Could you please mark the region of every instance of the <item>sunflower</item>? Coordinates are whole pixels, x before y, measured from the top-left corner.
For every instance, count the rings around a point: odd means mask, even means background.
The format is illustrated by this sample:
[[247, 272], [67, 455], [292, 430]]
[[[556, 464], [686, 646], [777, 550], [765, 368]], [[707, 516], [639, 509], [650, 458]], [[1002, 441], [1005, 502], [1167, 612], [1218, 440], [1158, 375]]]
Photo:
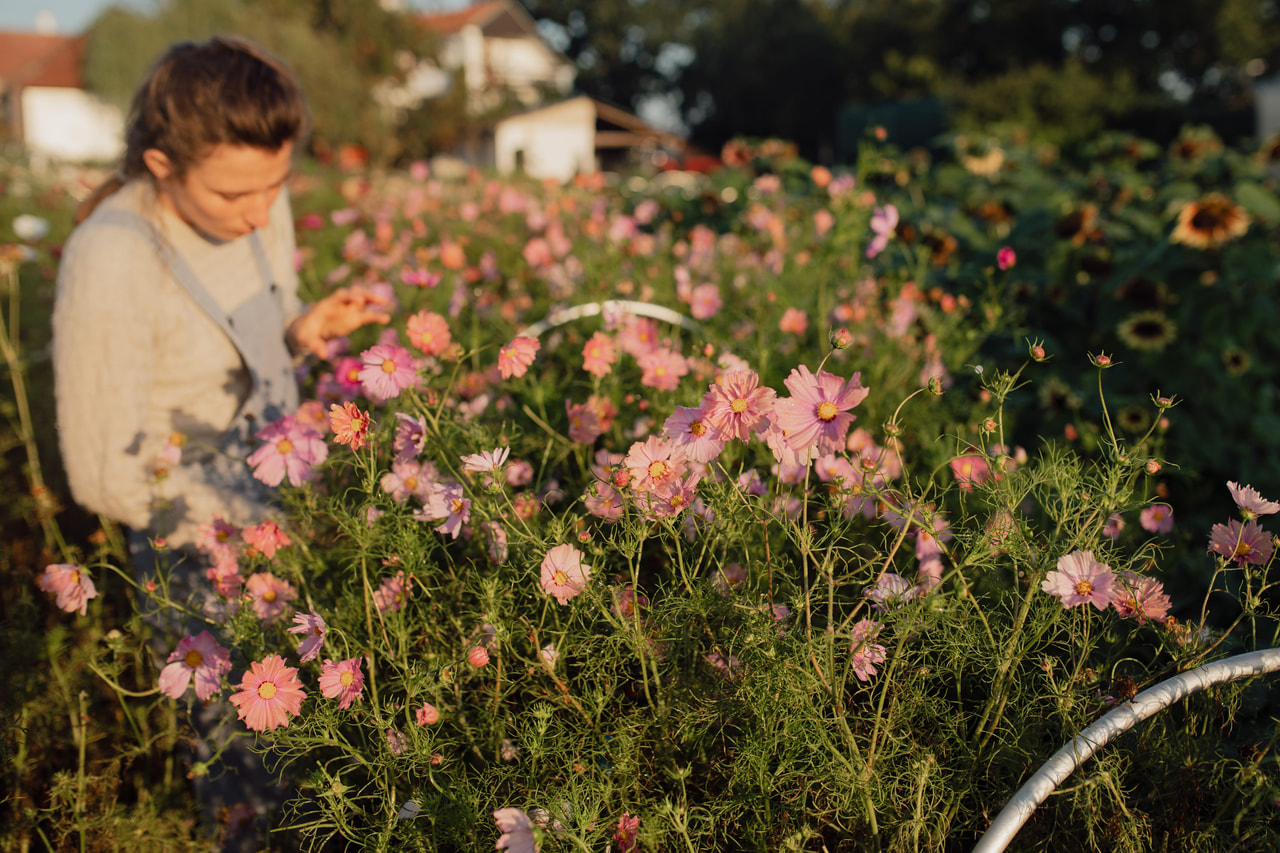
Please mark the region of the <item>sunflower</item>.
[[1177, 223], [1171, 235], [1172, 242], [1179, 243], [1198, 249], [1211, 249], [1244, 235], [1249, 227], [1250, 219], [1246, 211], [1221, 194], [1211, 193], [1196, 201], [1186, 203], [1179, 213]]
[[1120, 338], [1132, 349], [1146, 351], [1158, 351], [1163, 349], [1177, 338], [1177, 326], [1162, 311], [1149, 310], [1133, 314], [1121, 322], [1117, 329]]
[[1245, 351], [1236, 346], [1230, 346], [1222, 352], [1222, 362], [1227, 373], [1232, 376], [1239, 376], [1248, 372], [1251, 366], [1251, 359]]
[[1169, 301], [1166, 287], [1163, 283], [1145, 276], [1139, 275], [1127, 280], [1116, 289], [1115, 298], [1126, 303], [1135, 308], [1149, 310], [1163, 308]]

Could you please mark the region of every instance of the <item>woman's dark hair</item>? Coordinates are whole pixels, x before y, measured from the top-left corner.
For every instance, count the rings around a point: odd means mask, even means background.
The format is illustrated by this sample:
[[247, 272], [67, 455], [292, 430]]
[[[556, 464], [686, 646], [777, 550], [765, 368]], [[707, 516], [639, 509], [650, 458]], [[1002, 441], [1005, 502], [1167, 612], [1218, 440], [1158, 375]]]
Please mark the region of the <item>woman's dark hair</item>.
[[301, 89], [290, 69], [258, 46], [244, 38], [221, 36], [200, 43], [184, 42], [175, 44], [159, 59], [134, 95], [126, 127], [126, 147], [117, 173], [96, 189], [77, 210], [76, 223], [83, 221], [101, 201], [119, 189], [126, 181], [149, 174], [142, 155], [150, 148], [166, 154], [176, 178], [181, 178], [221, 143], [277, 151], [286, 143], [300, 139], [307, 131], [308, 117]]

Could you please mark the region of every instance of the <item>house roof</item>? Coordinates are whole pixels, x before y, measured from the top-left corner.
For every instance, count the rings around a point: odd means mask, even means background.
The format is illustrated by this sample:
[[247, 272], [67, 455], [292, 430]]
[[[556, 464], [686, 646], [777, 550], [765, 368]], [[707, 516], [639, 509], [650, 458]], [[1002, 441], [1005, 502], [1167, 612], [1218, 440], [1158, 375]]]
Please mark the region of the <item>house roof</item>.
[[455, 12], [418, 15], [418, 20], [423, 26], [442, 35], [453, 35], [469, 25], [475, 25], [482, 28], [509, 6], [504, 0], [485, 0]]
[[551, 110], [568, 103], [583, 100], [590, 101], [596, 116], [596, 147], [601, 148], [613, 148], [628, 147], [647, 142], [654, 142], [678, 150], [684, 150], [687, 146], [686, 141], [678, 135], [658, 129], [636, 115], [616, 106], [586, 95], [576, 95], [557, 101], [532, 107], [503, 116], [493, 121], [494, 126], [514, 118], [524, 117]]
[[82, 72], [86, 39], [78, 37], [6, 31], [0, 31], [0, 82], [9, 87], [39, 86], [61, 88], [83, 88]]

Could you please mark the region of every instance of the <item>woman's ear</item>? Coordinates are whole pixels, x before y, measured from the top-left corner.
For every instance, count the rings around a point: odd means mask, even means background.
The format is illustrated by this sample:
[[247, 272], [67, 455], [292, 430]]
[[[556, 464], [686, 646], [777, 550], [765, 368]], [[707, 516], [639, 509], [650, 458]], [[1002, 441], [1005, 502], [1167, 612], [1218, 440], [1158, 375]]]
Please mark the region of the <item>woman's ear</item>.
[[158, 149], [150, 148], [144, 151], [142, 157], [144, 164], [156, 179], [162, 181], [171, 176], [173, 172], [172, 163], [166, 154]]

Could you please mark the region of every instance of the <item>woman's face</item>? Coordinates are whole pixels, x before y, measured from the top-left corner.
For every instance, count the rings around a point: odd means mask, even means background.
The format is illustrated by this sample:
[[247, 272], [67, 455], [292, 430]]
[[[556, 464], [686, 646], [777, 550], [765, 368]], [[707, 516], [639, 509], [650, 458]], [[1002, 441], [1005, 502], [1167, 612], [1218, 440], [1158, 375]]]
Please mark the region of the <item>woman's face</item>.
[[293, 144], [288, 141], [277, 151], [252, 147], [221, 144], [213, 148], [210, 154], [179, 178], [174, 174], [168, 157], [155, 148], [144, 153], [144, 160], [157, 181], [161, 203], [189, 225], [209, 238], [219, 241], [233, 240], [267, 225], [271, 207], [291, 172]]

